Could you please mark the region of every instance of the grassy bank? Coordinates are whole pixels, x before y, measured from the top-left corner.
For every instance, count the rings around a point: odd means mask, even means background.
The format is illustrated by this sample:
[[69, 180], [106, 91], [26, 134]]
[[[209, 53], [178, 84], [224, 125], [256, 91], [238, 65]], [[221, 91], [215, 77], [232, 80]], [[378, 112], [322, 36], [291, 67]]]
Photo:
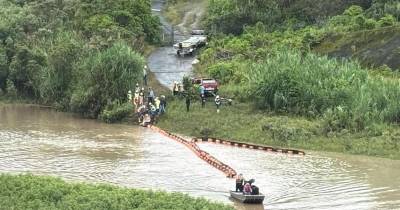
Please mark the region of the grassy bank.
[[44, 177], [29, 175], [21, 175], [15, 176], [2, 174], [0, 177], [0, 201], [1, 209], [96, 209], [105, 209], [109, 210], [116, 209], [189, 209], [233, 209], [232, 207], [208, 201], [209, 200], [192, 198], [187, 195], [176, 193], [157, 192], [123, 188], [107, 185], [75, 184], [67, 183], [58, 178]]
[[287, 115], [278, 115], [254, 109], [251, 105], [242, 103], [229, 106], [223, 106], [220, 113], [217, 114], [215, 105], [211, 102], [207, 103], [206, 108], [203, 109], [199, 103], [192, 103], [190, 113], [186, 113], [185, 101], [177, 99], [168, 103], [167, 114], [159, 119], [158, 126], [173, 132], [196, 137], [207, 135], [220, 138], [249, 142], [266, 145], [312, 150], [337, 152], [375, 156], [390, 158], [395, 159], [400, 159], [400, 145], [398, 140], [400, 136], [400, 128], [383, 125], [385, 132], [380, 132], [381, 128], [372, 129], [356, 133], [351, 133], [345, 130], [339, 133], [324, 133], [321, 120]]

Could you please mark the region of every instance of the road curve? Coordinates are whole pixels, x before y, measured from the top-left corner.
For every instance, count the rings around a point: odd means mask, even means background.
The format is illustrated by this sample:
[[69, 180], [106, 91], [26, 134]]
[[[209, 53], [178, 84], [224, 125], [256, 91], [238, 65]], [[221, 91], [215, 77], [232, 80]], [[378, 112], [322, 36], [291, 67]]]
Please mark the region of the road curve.
[[[192, 71], [192, 63], [195, 57], [189, 56], [185, 57], [177, 56], [175, 51], [171, 45], [166, 47], [161, 47], [155, 50], [148, 58], [148, 66], [151, 72], [153, 72], [158, 81], [163, 85], [171, 89], [174, 81], [181, 81], [183, 76], [187, 76], [191, 75]], [[171, 30], [171, 26], [165, 19], [162, 15], [162, 10], [165, 4], [165, 0], [152, 0], [152, 8], [153, 14], [158, 15], [162, 24], [162, 28], [167, 35]], [[176, 35], [182, 33], [175, 31], [174, 41], [177, 42], [185, 39], [188, 36], [182, 35]]]

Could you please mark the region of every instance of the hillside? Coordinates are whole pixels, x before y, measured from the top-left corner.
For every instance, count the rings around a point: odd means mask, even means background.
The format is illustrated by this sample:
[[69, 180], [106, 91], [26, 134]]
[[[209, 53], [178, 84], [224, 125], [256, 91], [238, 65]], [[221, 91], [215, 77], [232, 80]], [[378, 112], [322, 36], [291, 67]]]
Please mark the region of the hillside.
[[383, 65], [386, 65], [392, 69], [400, 69], [400, 26], [394, 26], [392, 27], [388, 27], [371, 30], [358, 31], [354, 32], [338, 34], [328, 36], [324, 39], [323, 39], [319, 45], [315, 46], [314, 51], [321, 54], [326, 54], [332, 57], [337, 57], [357, 59], [364, 65], [370, 67], [379, 67]]

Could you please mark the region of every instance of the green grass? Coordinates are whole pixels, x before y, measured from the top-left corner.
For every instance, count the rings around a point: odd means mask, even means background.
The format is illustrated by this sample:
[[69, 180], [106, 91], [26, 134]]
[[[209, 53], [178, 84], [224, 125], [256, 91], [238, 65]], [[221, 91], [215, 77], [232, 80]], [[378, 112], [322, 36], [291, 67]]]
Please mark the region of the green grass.
[[104, 184], [98, 185], [75, 183], [68, 183], [58, 178], [45, 177], [29, 175], [20, 175], [16, 176], [3, 174], [0, 177], [0, 209], [11, 209], [15, 210], [36, 209], [66, 209], [70, 210], [79, 209], [115, 210], [132, 209], [152, 210], [155, 209], [183, 209], [187, 210], [204, 209], [213, 209], [224, 210], [233, 209], [232, 207], [225, 205], [211, 202], [205, 199], [199, 198], [192, 198], [187, 195], [179, 193], [171, 193], [122, 188]]
[[159, 119], [158, 126], [162, 128], [173, 132], [191, 136], [200, 137], [207, 133], [210, 137], [216, 137], [226, 139], [235, 140], [273, 146], [286, 147], [299, 149], [336, 152], [377, 156], [395, 159], [400, 159], [400, 130], [397, 126], [379, 125], [367, 131], [355, 133], [351, 133], [345, 130], [339, 133], [331, 133], [325, 134], [322, 130], [322, 121], [318, 119], [308, 119], [304, 117], [285, 115], [281, 115], [260, 111], [247, 104], [242, 103], [229, 106], [222, 106], [220, 113], [217, 114], [215, 104], [209, 101], [204, 109], [197, 102], [192, 104], [190, 112], [186, 113], [185, 101], [177, 99], [169, 102], [167, 109], [167, 113]]

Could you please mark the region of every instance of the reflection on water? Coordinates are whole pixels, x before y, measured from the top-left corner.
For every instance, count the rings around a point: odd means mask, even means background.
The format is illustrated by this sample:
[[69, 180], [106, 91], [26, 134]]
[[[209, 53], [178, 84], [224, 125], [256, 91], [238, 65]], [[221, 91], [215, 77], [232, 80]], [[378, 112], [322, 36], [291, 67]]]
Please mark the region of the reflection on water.
[[[0, 109], [0, 171], [13, 173], [26, 172], [59, 176], [69, 180], [104, 182], [130, 187], [183, 192], [195, 196], [203, 196], [211, 199], [230, 203], [228, 191], [235, 186], [232, 180], [225, 178], [223, 174], [196, 157], [187, 148], [148, 129], [125, 125], [110, 125], [91, 120], [80, 119], [72, 115], [35, 107], [2, 105]], [[266, 196], [264, 208], [276, 209], [395, 209], [400, 207], [400, 161], [336, 154], [313, 153], [303, 157], [269, 153], [220, 145], [204, 143], [200, 147], [231, 166], [249, 178], [255, 178], [260, 189]], [[263, 209], [262, 205], [249, 206], [235, 203], [239, 209]]]

